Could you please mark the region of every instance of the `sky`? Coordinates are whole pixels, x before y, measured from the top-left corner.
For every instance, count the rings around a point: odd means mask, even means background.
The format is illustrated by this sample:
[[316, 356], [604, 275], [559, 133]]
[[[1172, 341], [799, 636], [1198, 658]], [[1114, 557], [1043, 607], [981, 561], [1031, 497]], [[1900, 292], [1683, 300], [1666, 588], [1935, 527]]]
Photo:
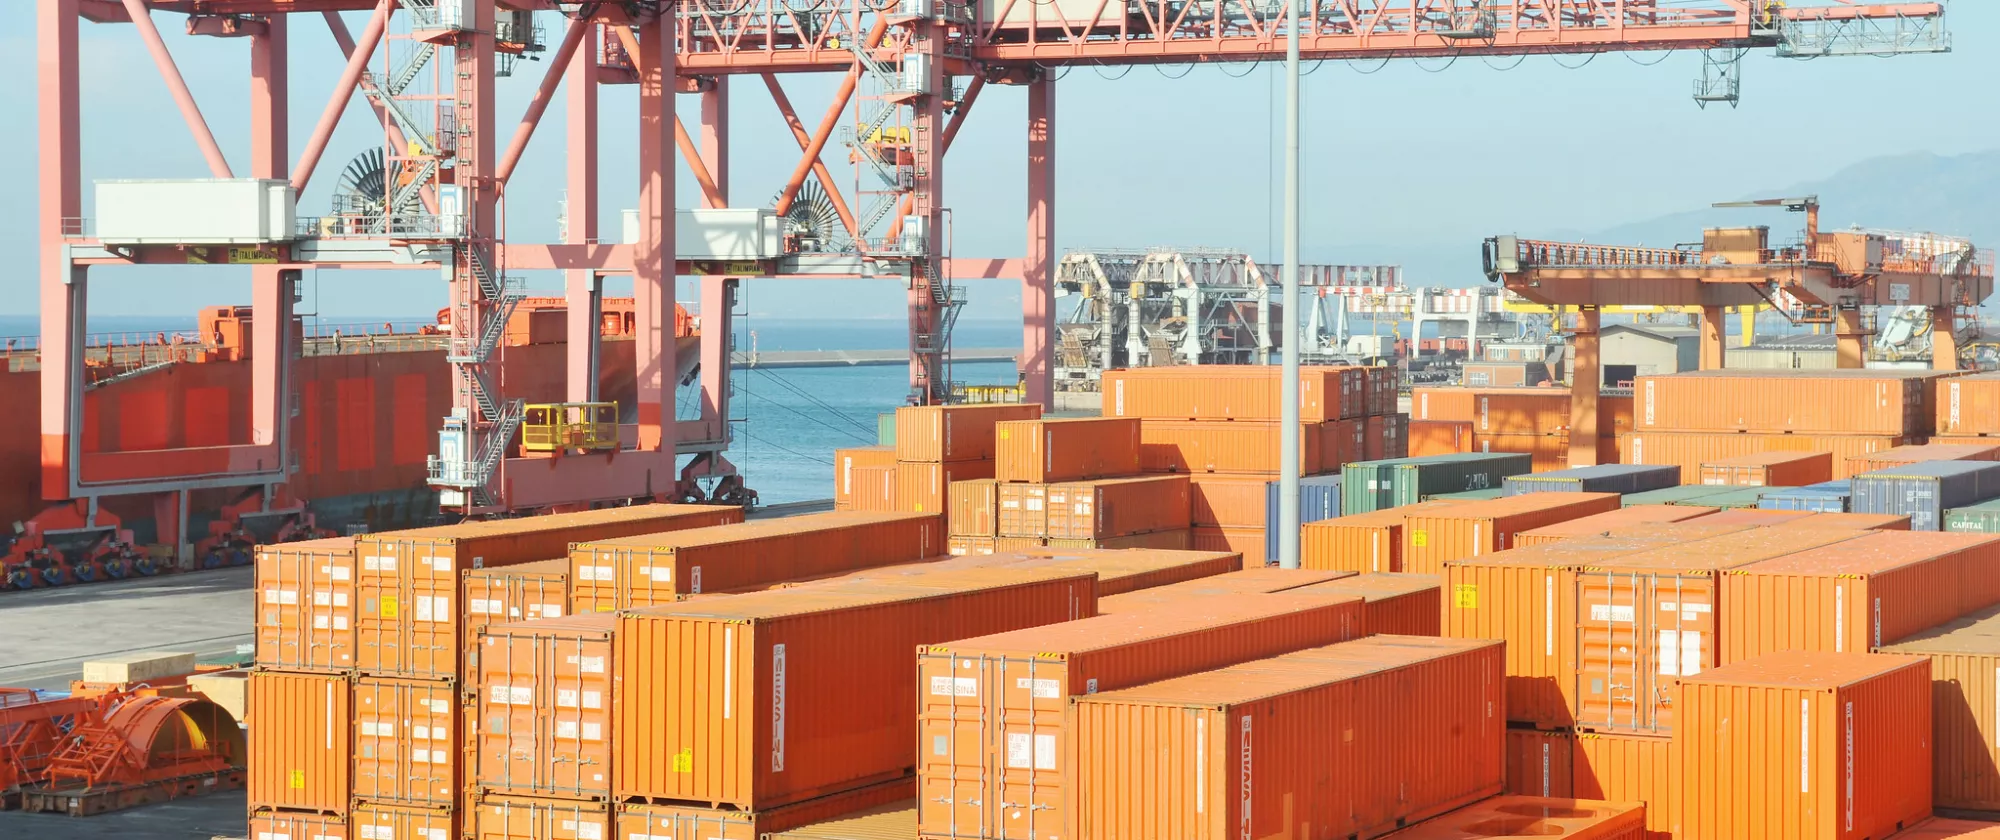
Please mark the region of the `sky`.
[[[1478, 240], [1498, 232], [1538, 236], [1599, 230], [1816, 178], [1870, 158], [1915, 152], [1955, 155], [2000, 147], [2000, 112], [1983, 88], [2000, 75], [2000, 3], [1951, 3], [1955, 52], [1943, 55], [1798, 61], [1757, 54], [1744, 59], [1742, 106], [1698, 108], [1689, 96], [1701, 59], [1693, 52], [1553, 58], [1307, 63], [1304, 81], [1303, 258], [1309, 262], [1374, 263], [1462, 253], [1463, 261], [1425, 260], [1413, 284], [1467, 285], [1476, 281]], [[1057, 248], [1188, 246], [1237, 248], [1275, 261], [1279, 248], [1282, 64], [1069, 69], [1057, 83]], [[83, 24], [84, 181], [117, 178], [207, 177], [204, 161], [131, 26]], [[988, 85], [945, 163], [945, 202], [954, 216], [951, 250], [957, 256], [1018, 257], [1025, 243], [1025, 89]], [[0, 112], [17, 114], [0, 168], [0, 246], [26, 258], [0, 277], [0, 315], [33, 313], [37, 297], [35, 55], [31, 16], [23, 9], [0, 36], [0, 74], [20, 82], [0, 87]], [[160, 15], [162, 31], [225, 153], [240, 174], [248, 166], [248, 41], [187, 37], [176, 16]], [[92, 312], [101, 315], [170, 315], [217, 303], [248, 302], [246, 269], [128, 268], [93, 272]], [[731, 104], [733, 194], [740, 205], [768, 205], [797, 160], [797, 149], [760, 81], [737, 79]], [[326, 319], [421, 315], [445, 305], [444, 285], [414, 272], [328, 272], [309, 274], [305, 307]], [[743, 308], [753, 317], [902, 318], [903, 290], [893, 281], [757, 281], [746, 283]], [[516, 240], [553, 240], [561, 195], [563, 101], [559, 95], [509, 187], [507, 231]], [[636, 205], [636, 88], [601, 89], [601, 222], [615, 233], [619, 210]], [[341, 54], [316, 16], [296, 15], [292, 28], [292, 154], [297, 156], [341, 70]], [[301, 203], [302, 216], [324, 211], [340, 167], [380, 138], [379, 127], [357, 95]], [[1018, 283], [975, 280], [964, 318], [1017, 318]], [[547, 65], [529, 62], [499, 86], [503, 144]], [[804, 73], [784, 78], [787, 93], [808, 123], [824, 110], [837, 77]], [[836, 140], [824, 159], [853, 204], [854, 169]], [[679, 206], [695, 206], [697, 189], [682, 165]], [[696, 97], [679, 97], [683, 121], [698, 123]], [[531, 287], [555, 288], [556, 276], [528, 276]], [[549, 41], [559, 40], [562, 21], [549, 18]]]

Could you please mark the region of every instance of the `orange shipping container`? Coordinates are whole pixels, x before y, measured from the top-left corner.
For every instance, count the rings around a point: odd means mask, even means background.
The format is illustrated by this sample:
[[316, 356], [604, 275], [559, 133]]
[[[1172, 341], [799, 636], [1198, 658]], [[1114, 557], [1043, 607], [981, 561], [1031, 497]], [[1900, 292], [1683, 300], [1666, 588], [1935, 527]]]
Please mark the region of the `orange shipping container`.
[[1935, 406], [1935, 431], [1940, 435], [1966, 436], [2000, 434], [2000, 375], [1983, 373], [1949, 378], [1939, 384], [1940, 391]]
[[1278, 593], [1105, 616], [933, 645], [918, 654], [918, 685], [924, 687], [918, 714], [918, 743], [932, 746], [919, 754], [919, 823], [924, 836], [1056, 840], [1065, 836], [1064, 712], [1070, 696], [1110, 691], [1358, 637], [1364, 632], [1362, 601], [1349, 595]]
[[940, 516], [909, 513], [834, 512], [756, 521], [730, 526], [579, 543], [570, 551], [572, 613], [597, 612], [672, 602], [682, 595], [764, 588], [773, 584], [893, 563], [910, 562], [945, 553], [944, 528]]
[[1237, 475], [1198, 474], [1190, 476], [1190, 527], [1262, 527], [1267, 521], [1267, 482], [1278, 479], [1276, 475]]
[[1695, 525], [1713, 528], [1764, 528], [1797, 523], [1804, 527], [1811, 527], [1803, 524], [1823, 515], [1808, 511], [1773, 510], [1750, 508], [1726, 509], [1703, 518]]
[[1117, 691], [1074, 698], [1065, 727], [1073, 795], [1068, 837], [1083, 840], [1175, 837], [1190, 840], [1254, 837], [1372, 837], [1493, 795], [1503, 790], [1504, 752], [1499, 686], [1501, 655], [1499, 643], [1379, 636]]
[[998, 509], [997, 527], [998, 536], [1044, 538], [1048, 532], [1048, 511], [1047, 486], [1042, 484], [1001, 483], [997, 487]]
[[1507, 793], [1524, 796], [1566, 797], [1574, 795], [1573, 766], [1574, 734], [1567, 730], [1545, 730], [1529, 728], [1509, 728], [1506, 733]]
[[458, 837], [457, 812], [408, 806], [379, 805], [371, 803], [361, 803], [354, 808], [349, 821], [355, 838], [391, 838], [395, 840], [437, 840]]
[[[1358, 596], [1364, 599], [1365, 626], [1374, 634], [1425, 636], [1441, 636], [1441, 576], [1400, 573], [1372, 573], [1336, 579], [1330, 582], [1305, 585], [1296, 590], [1303, 593], [1327, 593]], [[1302, 570], [1291, 570], [1295, 574]]]
[[1403, 551], [1404, 571], [1437, 574], [1444, 562], [1475, 557], [1514, 547], [1516, 534], [1570, 520], [1619, 509], [1619, 494], [1601, 493], [1551, 492], [1468, 502], [1446, 508], [1414, 512], [1406, 520]]
[[1247, 558], [1252, 565], [1261, 564], [1266, 555], [1265, 532], [1263, 528], [1193, 528], [1191, 532], [1191, 545], [1197, 551], [1231, 552]]
[[572, 543], [743, 522], [742, 508], [699, 505], [644, 505], [557, 515], [477, 522], [362, 536], [355, 547], [360, 562], [357, 666], [363, 674], [437, 679], [457, 677], [463, 643], [458, 604], [461, 570], [512, 565], [566, 555]]
[[898, 460], [912, 462], [942, 462], [992, 460], [995, 456], [995, 427], [999, 422], [1038, 419], [1043, 415], [1038, 403], [903, 407], [896, 410], [896, 451]]
[[1516, 538], [1516, 544], [1523, 547], [1580, 538], [1603, 536], [1617, 529], [1626, 528], [1641, 529], [1648, 524], [1680, 522], [1699, 519], [1718, 512], [1716, 508], [1680, 505], [1634, 505], [1519, 533]]
[[1618, 436], [1619, 462], [1631, 464], [1672, 464], [1682, 467], [1682, 484], [1700, 484], [1700, 464], [1756, 453], [1776, 451], [1831, 453], [1833, 462], [1833, 480], [1851, 477], [1850, 459], [1868, 455], [1904, 444], [1910, 439], [1898, 436], [1870, 435], [1766, 434], [1719, 432], [1642, 431]]
[[[1145, 420], [1141, 428], [1141, 468], [1146, 472], [1274, 474], [1279, 470], [1280, 425], [1269, 421], [1191, 421]], [[1317, 474], [1324, 471], [1323, 448], [1325, 433], [1320, 423], [1304, 423], [1301, 430], [1300, 443], [1302, 474]]]
[[1046, 546], [1052, 549], [1130, 549], [1134, 548], [1180, 550], [1191, 550], [1193, 546], [1191, 530], [1183, 528], [1101, 539], [1049, 539]]
[[605, 614], [490, 625], [477, 641], [481, 659], [472, 687], [478, 730], [470, 735], [476, 756], [476, 785], [482, 792], [608, 801], [612, 791], [613, 704], [616, 698], [613, 635], [616, 617]]
[[1576, 725], [1593, 729], [1661, 734], [1673, 731], [1676, 712], [1669, 698], [1673, 678], [1697, 675], [1719, 665], [1718, 624], [1720, 572], [1854, 538], [1865, 532], [1758, 528], [1698, 541], [1606, 558], [1576, 572]]
[[1458, 500], [1433, 500], [1417, 504], [1305, 523], [1302, 530], [1301, 565], [1309, 569], [1341, 570], [1363, 573], [1386, 572], [1403, 572], [1403, 531], [1406, 519], [1412, 514], [1462, 503]]
[[[674, 837], [695, 840], [764, 840], [775, 833], [795, 830], [863, 812], [873, 813], [889, 807], [910, 807], [916, 788], [914, 777], [904, 778], [829, 795], [786, 806], [756, 812], [700, 807], [691, 804], [667, 805], [629, 804], [618, 808], [616, 840], [669, 840]], [[914, 811], [909, 815], [909, 829], [899, 840], [915, 840]], [[861, 835], [858, 840], [877, 840], [869, 835]]]
[[897, 496], [899, 473], [897, 465], [881, 466], [857, 466], [851, 471], [855, 490], [849, 500], [849, 510], [860, 512], [902, 512]]
[[1925, 461], [2000, 461], [2000, 440], [1990, 444], [1940, 443], [1898, 446], [1875, 454], [1850, 459], [1849, 472], [1855, 474], [1897, 467]]
[[1259, 566], [1196, 579], [1101, 597], [1099, 604], [1099, 615], [1105, 615], [1147, 610], [1161, 604], [1187, 600], [1199, 603], [1242, 595], [1282, 592], [1354, 576], [1354, 572], [1339, 572]]
[[996, 553], [1011, 553], [1036, 550], [1046, 547], [1046, 537], [1030, 537], [1002, 536], [995, 539]]
[[915, 763], [916, 745], [910, 735], [918, 693], [910, 655], [919, 646], [1094, 615], [1095, 575], [1028, 569], [991, 568], [926, 575], [923, 586], [871, 579], [620, 611], [615, 645], [621, 691], [614, 709], [614, 780], [620, 800], [706, 802], [753, 810], [780, 806], [899, 776]]
[[[1103, 409], [1104, 416], [1178, 420], [1238, 420], [1275, 421], [1282, 418], [1280, 367], [1268, 365], [1206, 365], [1105, 371], [1102, 377]], [[1300, 419], [1306, 422], [1320, 422], [1361, 416], [1365, 413], [1364, 374], [1360, 368], [1311, 366], [1300, 369]]]
[[899, 463], [896, 468], [896, 503], [899, 510], [916, 513], [943, 514], [948, 511], [948, 488], [951, 483], [994, 477], [995, 462], [990, 461], [965, 461], [944, 463], [912, 462]]
[[1473, 425], [1470, 421], [1440, 421], [1411, 419], [1407, 432], [1408, 438], [1407, 445], [1408, 457], [1426, 457], [1436, 455], [1473, 452], [1475, 447]]
[[1645, 802], [1647, 807], [1645, 840], [1674, 840], [1676, 814], [1673, 807], [1679, 786], [1678, 757], [1674, 755], [1672, 738], [1656, 736], [1603, 733], [1578, 733], [1575, 738], [1572, 768], [1576, 796], [1595, 799]]
[[351, 679], [345, 676], [267, 671], [253, 670], [248, 679], [245, 723], [249, 752], [246, 775], [249, 807], [335, 814], [346, 813], [352, 799]]
[[1674, 748], [1681, 754], [1678, 838], [1689, 840], [1759, 837], [1834, 838], [1885, 837], [1930, 816], [1932, 799], [1931, 764], [1932, 709], [1930, 661], [1916, 657], [1792, 652], [1739, 662], [1681, 680], [1672, 693], [1688, 724], [1676, 728]]
[[1546, 388], [1490, 388], [1427, 387], [1412, 389], [1411, 419], [1413, 423], [1422, 421], [1467, 422], [1474, 433], [1485, 436], [1498, 435], [1542, 436], [1567, 434], [1571, 424], [1569, 416], [1569, 395], [1566, 390]]
[[[612, 836], [613, 817], [611, 804], [601, 800], [520, 797], [488, 794], [479, 798], [471, 816], [473, 840], [602, 840]], [[418, 840], [429, 840], [420, 835]]]
[[1833, 480], [1833, 455], [1828, 452], [1804, 452], [1770, 451], [1727, 457], [1701, 464], [1699, 468], [1699, 482], [1704, 485], [1796, 487]]
[[893, 446], [870, 446], [835, 449], [834, 454], [835, 476], [835, 509], [840, 510], [852, 509], [855, 491], [854, 472], [855, 468], [894, 466], [897, 462]]
[[763, 840], [910, 840], [917, 837], [917, 816], [916, 803], [912, 800], [877, 807], [801, 828], [772, 834]]
[[996, 426], [997, 450], [994, 477], [1003, 482], [1028, 482], [1051, 483], [1133, 475], [1139, 472], [1139, 420], [1135, 418], [1101, 417], [1097, 418], [1044, 419], [1003, 422]]
[[948, 553], [953, 556], [984, 555], [994, 554], [996, 550], [995, 539], [990, 537], [971, 537], [953, 536], [948, 538]]
[[248, 837], [263, 840], [349, 840], [350, 836], [345, 815], [331, 815], [259, 810], [251, 814], [248, 829]]
[[2000, 610], [1989, 609], [1878, 649], [1880, 653], [1921, 656], [1930, 659], [1933, 691], [1933, 800], [1936, 807], [1989, 811], [2000, 810]]
[[1842, 435], [1925, 435], [1932, 421], [1926, 391], [1935, 392], [1937, 371], [1870, 370], [1708, 370], [1639, 377], [1634, 389], [1638, 430], [1734, 431]]
[[1189, 528], [1190, 486], [1187, 476], [1147, 476], [1054, 484], [1047, 488], [1048, 536], [1053, 539], [1105, 539], [1152, 532]]
[[2000, 538], [1979, 534], [1895, 531], [1862, 531], [1853, 539], [1728, 570], [1723, 576], [1719, 608], [1720, 662], [1727, 664], [1783, 651], [1866, 652], [2000, 602]]
[[567, 614], [570, 602], [568, 582], [571, 562], [567, 557], [498, 568], [465, 570], [460, 599], [466, 646], [460, 678], [469, 681], [476, 672], [478, 647], [475, 643], [481, 630], [491, 623], [556, 618]]
[[897, 565], [852, 573], [843, 577], [849, 580], [880, 580], [924, 586], [936, 573], [971, 568], [1009, 567], [1066, 573], [1092, 573], [1097, 575], [1096, 592], [1103, 597], [1234, 572], [1240, 568], [1240, 556], [1226, 552], [1206, 552], [1171, 549], [1115, 549], [1043, 547], [1037, 546], [985, 557]]
[[1378, 459], [1389, 457], [1386, 453], [1399, 436], [1401, 428], [1392, 422], [1397, 418], [1381, 417], [1371, 417], [1327, 422], [1320, 427], [1326, 436], [1322, 443], [1322, 468], [1330, 471], [1342, 464], [1367, 459]]
[[297, 671], [344, 673], [356, 668], [355, 604], [356, 558], [352, 537], [258, 546], [255, 557], [256, 623], [256, 662], [260, 667]]
[[1645, 804], [1635, 802], [1603, 802], [1562, 797], [1500, 796], [1391, 835], [1396, 840], [1462, 840], [1495, 836], [1497, 830], [1518, 836], [1516, 829], [1538, 836], [1559, 836], [1568, 840], [1642, 840], [1645, 833]]
[[363, 677], [353, 682], [353, 797], [363, 801], [431, 807], [450, 807], [455, 803], [459, 790], [461, 743], [457, 734], [460, 712], [455, 683], [445, 681]]
[[953, 481], [948, 488], [949, 504], [947, 527], [949, 536], [988, 537], [997, 536], [997, 523], [999, 499], [998, 484], [993, 478]]
[[1810, 516], [1776, 523], [1768, 527], [1794, 527], [1824, 529], [1859, 530], [1910, 531], [1910, 517], [1890, 514], [1834, 513], [1816, 513]]

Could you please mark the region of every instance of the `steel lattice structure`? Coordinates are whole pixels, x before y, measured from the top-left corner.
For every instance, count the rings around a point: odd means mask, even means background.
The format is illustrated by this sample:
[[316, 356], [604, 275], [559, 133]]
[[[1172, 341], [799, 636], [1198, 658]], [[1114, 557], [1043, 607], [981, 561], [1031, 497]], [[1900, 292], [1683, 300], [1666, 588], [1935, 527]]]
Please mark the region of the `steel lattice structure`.
[[[488, 513], [682, 494], [695, 476], [727, 474], [729, 314], [742, 277], [895, 277], [907, 286], [913, 402], [938, 402], [950, 394], [950, 326], [963, 297], [954, 279], [1019, 278], [1024, 289], [1022, 375], [1028, 400], [1050, 400], [1057, 72], [1064, 66], [1267, 61], [1284, 55], [1282, 0], [693, 0], [37, 0], [40, 91], [44, 494], [51, 502], [217, 486], [279, 486], [286, 478], [286, 330], [301, 269], [315, 267], [432, 271], [451, 288], [456, 407], [431, 475], [454, 511]], [[381, 119], [388, 176], [376, 212], [304, 220], [293, 233], [245, 246], [107, 241], [83, 217], [78, 32], [81, 22], [133, 25], [146, 45], [216, 179], [236, 179], [153, 21], [176, 14], [194, 35], [249, 38], [252, 148], [245, 174], [300, 192], [312, 181], [341, 112], [358, 92]], [[1798, 5], [1756, 0], [1320, 0], [1300, 13], [1304, 58], [1338, 60], [1694, 49], [1708, 56], [1696, 100], [1735, 102], [1736, 61], [1751, 49], [1798, 57], [1948, 51], [1942, 3]], [[92, 266], [196, 262], [254, 264], [253, 441], [245, 445], [159, 452], [83, 454], [79, 447], [82, 319]], [[521, 293], [507, 271], [562, 269], [569, 308], [568, 399], [592, 400], [596, 379], [594, 303], [604, 275], [632, 275], [637, 309], [638, 414], [613, 455], [526, 458], [510, 449], [521, 411], [498, 382], [496, 336]], [[988, 85], [1027, 86], [1027, 231], [1020, 256], [965, 258], [948, 255], [944, 159], [960, 127]], [[705, 211], [739, 206], [728, 179], [733, 77], [756, 74], [801, 151], [770, 213], [784, 225], [782, 248], [744, 258], [688, 258], [682, 233], [714, 242], [718, 224], [771, 225], [760, 216], [689, 216], [674, 209], [677, 154], [697, 179]], [[570, 211], [563, 243], [522, 242], [504, 235], [504, 189], [559, 89], [567, 101], [565, 178]], [[633, 85], [640, 105], [637, 241], [603, 237], [598, 212], [597, 100], [604, 85]], [[345, 54], [341, 80], [296, 159], [288, 135], [290, 62], [334, 59], [292, 54], [289, 29], [330, 25]], [[675, 421], [674, 384], [689, 366], [674, 358], [674, 276], [701, 276], [700, 419]], [[495, 84], [522, 52], [542, 48], [532, 12], [561, 13], [562, 31], [528, 110], [510, 127], [494, 109]], [[837, 91], [816, 123], [802, 118], [778, 83], [779, 73], [841, 73]], [[837, 133], [873, 188], [843, 195], [822, 157]], [[700, 97], [701, 125], [685, 127], [673, 111], [674, 95]], [[356, 38], [337, 13], [368, 12], [370, 21]], [[693, 452], [697, 462], [677, 470], [676, 454]]]

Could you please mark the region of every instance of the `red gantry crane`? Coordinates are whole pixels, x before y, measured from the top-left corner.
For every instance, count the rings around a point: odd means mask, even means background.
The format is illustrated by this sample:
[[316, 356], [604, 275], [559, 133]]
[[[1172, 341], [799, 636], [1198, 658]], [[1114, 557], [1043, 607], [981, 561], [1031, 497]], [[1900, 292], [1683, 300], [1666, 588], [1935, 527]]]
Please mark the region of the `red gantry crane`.
[[[1020, 278], [1023, 294], [1022, 380], [1028, 400], [1050, 400], [1057, 76], [1068, 66], [1270, 61], [1285, 54], [1282, 0], [591, 0], [38, 0], [43, 386], [41, 421], [44, 495], [53, 505], [129, 493], [175, 498], [211, 486], [274, 489], [287, 477], [288, 330], [301, 272], [310, 268], [416, 271], [450, 287], [455, 409], [443, 422], [429, 480], [452, 513], [491, 514], [684, 494], [696, 479], [727, 477], [730, 312], [737, 284], [746, 277], [888, 278], [906, 285], [912, 403], [940, 403], [951, 395], [950, 337], [965, 278]], [[1299, 11], [1303, 57], [1332, 60], [1696, 50], [1705, 57], [1697, 102], [1736, 102], [1739, 60], [1751, 49], [1802, 58], [1948, 51], [1942, 3], [1790, 4], [1760, 0], [1321, 0]], [[240, 445], [146, 452], [82, 453], [79, 347], [92, 269], [163, 263], [253, 266], [253, 439]], [[634, 282], [638, 405], [615, 436], [590, 434], [591, 447], [525, 449], [516, 445], [531, 412], [497, 378], [506, 320], [525, 293], [508, 271], [563, 270], [569, 335], [568, 406], [538, 416], [595, 416], [596, 304], [605, 275], [629, 275]], [[206, 178], [96, 183], [92, 217], [83, 210], [78, 31], [81, 21], [133, 26], [207, 162]], [[985, 88], [1026, 86], [1027, 230], [1020, 256], [953, 256], [943, 162]], [[233, 163], [222, 152], [157, 27], [172, 18], [194, 35], [248, 39], [250, 156]], [[506, 187], [559, 91], [565, 99], [567, 217], [562, 242], [526, 242], [505, 234]], [[729, 185], [731, 102], [749, 75], [761, 83], [801, 152], [770, 208], [743, 201]], [[613, 84], [637, 88], [639, 205], [619, 237], [598, 220], [599, 94]], [[347, 180], [326, 215], [303, 214], [297, 198], [319, 176], [332, 132], [355, 95], [364, 97], [383, 129], [377, 163]], [[296, 150], [289, 133], [292, 61], [337, 61], [343, 70], [311, 133]], [[691, 365], [674, 356], [673, 280], [677, 275], [700, 277], [700, 357]], [[526, 112], [510, 123], [494, 109], [496, 81], [543, 53], [549, 60]], [[779, 80], [784, 73], [836, 74], [838, 88], [816, 122], [800, 116]], [[294, 25], [330, 26], [342, 55], [294, 55], [288, 36]], [[823, 159], [837, 134], [866, 188], [843, 194]], [[698, 367], [699, 417], [676, 420], [674, 387]], [[677, 154], [700, 186], [700, 208], [674, 208]], [[683, 126], [672, 105], [679, 94], [700, 98], [700, 124]], [[561, 14], [561, 37], [550, 50], [535, 12]], [[367, 25], [354, 35], [338, 13], [367, 12]]]

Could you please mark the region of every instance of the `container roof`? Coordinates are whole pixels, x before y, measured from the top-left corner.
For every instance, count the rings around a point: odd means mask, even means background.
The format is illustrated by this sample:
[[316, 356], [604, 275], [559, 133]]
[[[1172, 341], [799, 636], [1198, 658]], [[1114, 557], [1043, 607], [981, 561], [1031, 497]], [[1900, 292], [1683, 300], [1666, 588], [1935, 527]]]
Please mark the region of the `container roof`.
[[1731, 574], [1771, 574], [1833, 576], [1865, 576], [1928, 561], [1984, 546], [2000, 546], [2000, 538], [1980, 534], [1898, 531], [1865, 531], [1853, 539], [1751, 564], [1731, 570]]
[[932, 645], [932, 651], [951, 655], [1008, 654], [1039, 658], [1070, 655], [1240, 624], [1264, 618], [1295, 613], [1361, 600], [1357, 595], [1327, 592], [1299, 593], [1297, 589], [1274, 593], [1244, 593], [1227, 597], [1174, 603], [1171, 607], [1158, 607], [1020, 629]]
[[1906, 656], [1875, 654], [1790, 651], [1770, 654], [1721, 666], [1698, 674], [1681, 678], [1683, 683], [1829, 689], [1856, 684], [1905, 668], [1922, 667], [1928, 663]]

